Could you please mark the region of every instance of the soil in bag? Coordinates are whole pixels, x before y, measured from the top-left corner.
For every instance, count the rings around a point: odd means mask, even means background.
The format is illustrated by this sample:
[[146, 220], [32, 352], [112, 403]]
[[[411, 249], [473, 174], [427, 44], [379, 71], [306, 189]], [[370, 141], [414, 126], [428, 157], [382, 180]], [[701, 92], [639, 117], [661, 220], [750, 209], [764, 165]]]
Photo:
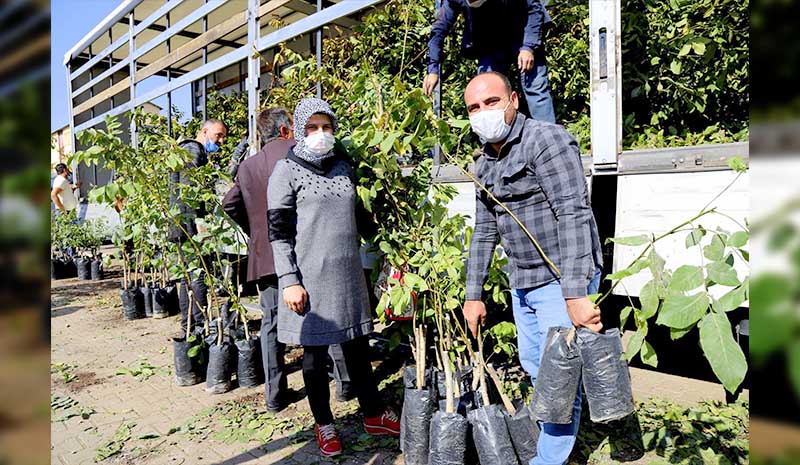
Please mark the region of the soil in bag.
[[103, 279], [104, 275], [103, 273], [102, 260], [98, 258], [91, 260], [90, 269], [90, 279], [95, 281]]
[[430, 452], [428, 465], [463, 465], [465, 461], [465, 457], [468, 423], [465, 417], [458, 413], [446, 413], [442, 411], [438, 411], [433, 414], [430, 425]]
[[87, 258], [79, 257], [74, 260], [77, 271], [77, 275], [78, 279], [83, 280], [91, 280], [91, 261]]
[[[404, 372], [404, 401], [401, 416], [400, 448], [403, 452], [405, 465], [428, 465], [429, 453], [430, 423], [437, 404], [435, 390], [427, 388], [421, 389], [416, 389], [415, 366], [406, 366]], [[429, 373], [426, 369], [426, 379]]]
[[537, 420], [547, 423], [568, 424], [572, 421], [574, 402], [579, 388], [582, 362], [575, 338], [575, 331], [571, 328], [551, 327], [548, 332], [539, 371], [535, 382], [532, 402], [533, 408], [533, 417]]
[[264, 382], [263, 369], [261, 358], [261, 347], [259, 339], [251, 337], [250, 339], [242, 339], [236, 341], [237, 355], [237, 379], [240, 387], [250, 387], [258, 385]]
[[232, 369], [232, 359], [234, 355], [235, 346], [231, 345], [228, 341], [224, 341], [221, 345], [214, 344], [209, 347], [209, 352], [208, 365], [206, 373], [206, 392], [213, 394], [221, 394], [230, 390], [230, 384]]
[[56, 280], [61, 279], [65, 279], [75, 277], [77, 272], [73, 260], [66, 258], [53, 258], [51, 262], [51, 277]]
[[530, 460], [536, 456], [536, 451], [538, 439], [540, 432], [537, 422], [533, 419], [528, 405], [522, 405], [513, 416], [509, 415], [505, 415], [505, 419], [510, 438], [519, 462], [524, 465], [529, 463]]
[[153, 318], [166, 318], [169, 314], [169, 291], [164, 288], [156, 287], [152, 289], [152, 308]]
[[189, 386], [197, 384], [201, 382], [201, 373], [199, 370], [201, 364], [199, 358], [202, 351], [198, 351], [194, 358], [190, 356], [189, 352], [192, 347], [184, 338], [173, 338], [175, 378], [176, 385], [181, 386]]
[[585, 328], [580, 328], [577, 333], [577, 341], [583, 363], [582, 375], [583, 383], [590, 411], [590, 417], [593, 422], [605, 423], [623, 418], [633, 413], [634, 407], [631, 384], [627, 363], [621, 357], [623, 351], [621, 338], [618, 329], [614, 328], [607, 331], [603, 334], [594, 332]]
[[506, 424], [505, 418], [506, 414], [498, 405], [488, 405], [468, 412], [468, 420], [472, 428], [472, 435], [481, 465], [494, 465], [498, 464], [519, 465]]
[[133, 287], [120, 290], [123, 310], [123, 316], [125, 320], [131, 320], [140, 319], [145, 317], [142, 293], [138, 287]]
[[142, 301], [144, 312], [146, 317], [153, 317], [152, 289], [148, 286], [141, 286], [140, 290], [143, 296]]

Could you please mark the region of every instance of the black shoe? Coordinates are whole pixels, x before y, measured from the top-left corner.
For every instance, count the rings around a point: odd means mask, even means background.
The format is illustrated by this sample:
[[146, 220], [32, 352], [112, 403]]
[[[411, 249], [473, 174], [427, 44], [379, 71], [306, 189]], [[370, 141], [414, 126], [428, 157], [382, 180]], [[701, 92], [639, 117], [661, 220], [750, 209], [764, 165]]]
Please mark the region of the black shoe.
[[290, 405], [301, 400], [305, 396], [304, 392], [292, 389], [287, 389], [278, 396], [278, 400], [276, 404], [267, 403], [266, 408], [267, 412], [272, 413], [278, 413], [286, 408]]
[[356, 397], [355, 393], [348, 391], [347, 392], [341, 393], [337, 392], [335, 397], [336, 401], [342, 403], [347, 402], [356, 398]]

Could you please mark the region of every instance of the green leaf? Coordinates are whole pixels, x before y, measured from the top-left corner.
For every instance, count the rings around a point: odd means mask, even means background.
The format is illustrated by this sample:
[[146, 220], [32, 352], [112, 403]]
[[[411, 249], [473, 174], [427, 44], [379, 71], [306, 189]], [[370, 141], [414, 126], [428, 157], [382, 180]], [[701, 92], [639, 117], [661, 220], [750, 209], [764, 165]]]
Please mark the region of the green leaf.
[[633, 309], [634, 308], [630, 306], [626, 306], [621, 310], [620, 315], [620, 330], [624, 329], [624, 327], [630, 314]]
[[640, 259], [632, 264], [627, 268], [608, 275], [605, 279], [608, 280], [616, 280], [635, 275], [641, 271], [649, 266], [649, 259]]
[[658, 309], [659, 299], [656, 287], [655, 280], [652, 280], [648, 282], [641, 288], [639, 297], [641, 304], [641, 318], [648, 319], [655, 315]]
[[681, 62], [677, 60], [673, 60], [670, 65], [670, 71], [674, 74], [678, 75], [681, 73], [682, 67]]
[[699, 244], [706, 232], [704, 228], [699, 227], [693, 229], [687, 237], [685, 244], [687, 249]]
[[718, 284], [726, 286], [737, 286], [741, 284], [737, 276], [735, 269], [725, 262], [711, 262], [706, 267], [709, 278]]
[[627, 360], [629, 361], [638, 354], [644, 342], [644, 339], [647, 333], [647, 329], [640, 329], [636, 331], [629, 341], [628, 346], [623, 356]]
[[424, 291], [428, 289], [426, 282], [422, 278], [417, 275], [413, 273], [405, 273], [402, 278], [404, 283], [408, 286], [418, 291]]
[[706, 50], [706, 46], [704, 42], [696, 40], [691, 43], [691, 49], [698, 55], [704, 55]]
[[672, 340], [677, 340], [685, 336], [694, 326], [691, 326], [687, 328], [670, 328], [670, 336]]
[[744, 246], [748, 243], [749, 235], [746, 231], [737, 231], [730, 236], [728, 240], [728, 245], [732, 247], [739, 248]]
[[707, 292], [700, 292], [696, 294], [687, 296], [683, 295], [671, 295], [666, 298], [662, 305], [656, 323], [674, 328], [687, 328], [701, 319], [706, 313], [710, 302]]
[[658, 363], [657, 355], [650, 343], [644, 340], [641, 351], [640, 356], [642, 362], [653, 367], [657, 367]]
[[718, 234], [714, 234], [712, 238], [711, 243], [703, 248], [703, 253], [706, 258], [710, 260], [717, 261], [722, 260], [723, 258], [725, 246]]
[[649, 267], [652, 274], [656, 283], [660, 284], [662, 287], [664, 284], [664, 273], [665, 261], [657, 252], [653, 246], [650, 251], [648, 259], [649, 259], [650, 263]]
[[741, 306], [747, 298], [747, 295], [749, 283], [749, 277], [739, 286], [725, 294], [719, 300], [715, 300], [712, 304], [713, 309], [718, 312], [723, 313], [733, 310]]
[[739, 173], [743, 173], [747, 171], [747, 166], [743, 159], [739, 156], [735, 156], [735, 157], [728, 159], [727, 163], [729, 167], [734, 171]]
[[381, 142], [380, 147], [380, 151], [383, 153], [388, 153], [392, 148], [394, 143], [398, 137], [400, 133], [392, 132]]
[[692, 44], [690, 43], [685, 43], [679, 52], [678, 55], [680, 57], [687, 55], [691, 52], [692, 48]]
[[606, 240], [606, 244], [612, 242], [620, 245], [631, 246], [639, 246], [647, 243], [651, 240], [648, 235], [637, 235], [635, 236], [629, 236], [623, 237], [609, 238]]
[[706, 315], [699, 324], [701, 347], [715, 374], [729, 392], [733, 393], [743, 380], [747, 370], [747, 362], [741, 349], [734, 339], [730, 323], [724, 314], [713, 312]]
[[667, 290], [682, 292], [693, 290], [703, 285], [704, 281], [704, 275], [702, 267], [691, 265], [683, 265], [674, 271]]

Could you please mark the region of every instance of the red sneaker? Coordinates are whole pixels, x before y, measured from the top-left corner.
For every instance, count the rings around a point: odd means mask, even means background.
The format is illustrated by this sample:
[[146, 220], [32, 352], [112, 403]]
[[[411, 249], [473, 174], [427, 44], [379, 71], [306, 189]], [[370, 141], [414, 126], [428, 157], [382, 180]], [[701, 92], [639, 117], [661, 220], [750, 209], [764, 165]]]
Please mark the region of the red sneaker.
[[387, 435], [395, 437], [399, 437], [400, 433], [400, 423], [398, 417], [390, 408], [386, 408], [379, 416], [370, 418], [364, 418], [364, 427], [367, 433], [374, 435]]
[[333, 424], [323, 425], [315, 424], [315, 433], [318, 443], [321, 455], [325, 457], [337, 456], [342, 453], [342, 446], [340, 438]]

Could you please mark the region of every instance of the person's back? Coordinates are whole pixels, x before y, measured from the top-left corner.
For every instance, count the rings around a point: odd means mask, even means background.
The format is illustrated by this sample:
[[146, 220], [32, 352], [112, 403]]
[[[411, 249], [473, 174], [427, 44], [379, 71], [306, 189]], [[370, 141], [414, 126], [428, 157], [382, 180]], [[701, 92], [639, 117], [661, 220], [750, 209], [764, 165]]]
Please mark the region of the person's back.
[[[276, 139], [268, 143], [255, 155], [246, 159], [240, 164], [237, 175], [242, 197], [246, 211], [246, 225], [244, 218], [237, 220], [249, 236], [250, 254], [248, 261], [248, 281], [255, 281], [265, 276], [275, 274], [272, 251], [269, 241], [267, 226], [267, 191], [268, 181], [275, 165], [278, 161], [285, 158], [289, 150], [294, 144], [294, 140]], [[233, 216], [234, 212], [226, 207], [226, 213]]]

